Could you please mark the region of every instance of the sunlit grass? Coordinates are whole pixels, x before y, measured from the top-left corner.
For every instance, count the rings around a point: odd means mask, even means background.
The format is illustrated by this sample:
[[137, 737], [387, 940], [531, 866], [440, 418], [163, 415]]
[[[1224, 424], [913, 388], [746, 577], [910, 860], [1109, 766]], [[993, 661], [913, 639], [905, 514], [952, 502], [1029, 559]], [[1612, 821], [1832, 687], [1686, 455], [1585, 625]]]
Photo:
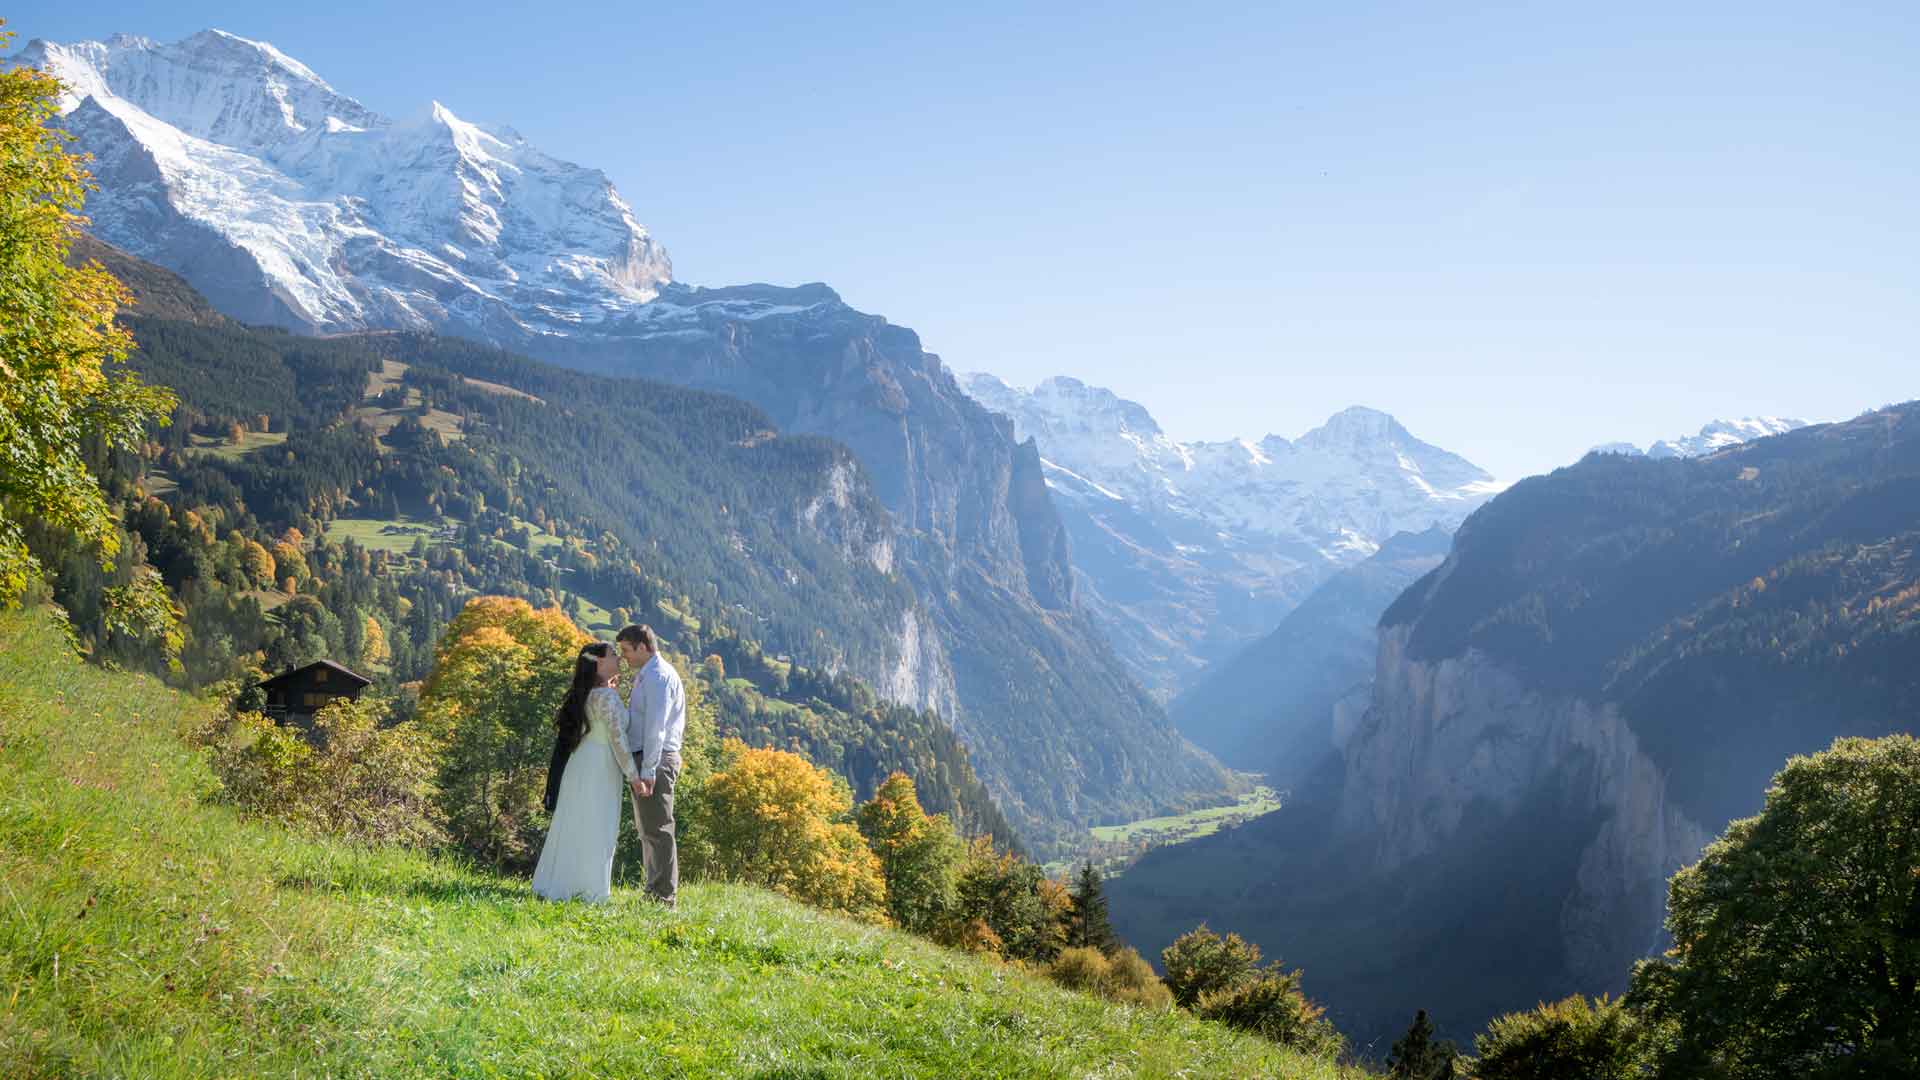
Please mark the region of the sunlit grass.
[[901, 934], [840, 920], [751, 888], [689, 885], [675, 913], [648, 904], [624, 888], [604, 907], [539, 903], [521, 881], [491, 877], [442, 860], [302, 838], [207, 804], [208, 770], [173, 734], [202, 707], [148, 680], [79, 665], [47, 618], [0, 613], [0, 1025], [0, 1076], [763, 1077], [1340, 1076], [1333, 1067], [1177, 1014], [1117, 1007]]
[[1134, 840], [1166, 842], [1176, 839], [1183, 841], [1211, 835], [1223, 826], [1243, 822], [1281, 808], [1282, 804], [1278, 794], [1271, 788], [1260, 785], [1231, 804], [1195, 810], [1179, 815], [1151, 818], [1120, 825], [1095, 827], [1090, 830], [1100, 841], [1119, 842]]
[[232, 443], [226, 439], [200, 435], [190, 436], [191, 446], [187, 449], [197, 452], [209, 453], [229, 461], [237, 461], [248, 454], [263, 448], [284, 445], [288, 437], [286, 432], [250, 431], [243, 432], [240, 443]]

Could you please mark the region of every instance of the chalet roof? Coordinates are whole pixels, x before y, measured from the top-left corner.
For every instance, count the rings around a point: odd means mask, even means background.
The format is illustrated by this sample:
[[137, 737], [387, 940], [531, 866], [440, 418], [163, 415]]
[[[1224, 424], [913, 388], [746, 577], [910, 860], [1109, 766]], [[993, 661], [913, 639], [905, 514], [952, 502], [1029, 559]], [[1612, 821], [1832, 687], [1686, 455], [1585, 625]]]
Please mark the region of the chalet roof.
[[291, 680], [316, 668], [324, 668], [336, 673], [361, 686], [369, 686], [373, 681], [341, 665], [328, 660], [318, 660], [265, 680], [255, 685], [264, 688]]

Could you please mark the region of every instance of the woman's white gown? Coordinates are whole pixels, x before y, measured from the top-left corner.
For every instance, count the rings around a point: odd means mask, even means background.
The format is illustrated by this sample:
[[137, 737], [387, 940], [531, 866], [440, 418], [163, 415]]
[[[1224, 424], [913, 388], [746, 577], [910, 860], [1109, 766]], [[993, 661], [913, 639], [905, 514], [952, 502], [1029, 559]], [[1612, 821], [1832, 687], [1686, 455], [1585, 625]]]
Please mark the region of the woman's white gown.
[[617, 692], [604, 686], [591, 691], [586, 706], [589, 728], [565, 764], [556, 806], [533, 878], [533, 892], [550, 901], [577, 898], [598, 903], [609, 898], [620, 811], [626, 787], [625, 775], [630, 769], [637, 775], [625, 738], [626, 709]]

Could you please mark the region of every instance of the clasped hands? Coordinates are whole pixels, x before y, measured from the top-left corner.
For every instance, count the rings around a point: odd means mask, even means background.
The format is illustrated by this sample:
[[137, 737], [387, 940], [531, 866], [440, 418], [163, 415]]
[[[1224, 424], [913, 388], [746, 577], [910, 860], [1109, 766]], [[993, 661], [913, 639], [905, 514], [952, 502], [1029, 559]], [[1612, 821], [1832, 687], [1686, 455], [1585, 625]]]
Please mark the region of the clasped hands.
[[649, 797], [653, 794], [654, 782], [638, 778], [634, 778], [628, 782], [635, 795], [642, 797]]

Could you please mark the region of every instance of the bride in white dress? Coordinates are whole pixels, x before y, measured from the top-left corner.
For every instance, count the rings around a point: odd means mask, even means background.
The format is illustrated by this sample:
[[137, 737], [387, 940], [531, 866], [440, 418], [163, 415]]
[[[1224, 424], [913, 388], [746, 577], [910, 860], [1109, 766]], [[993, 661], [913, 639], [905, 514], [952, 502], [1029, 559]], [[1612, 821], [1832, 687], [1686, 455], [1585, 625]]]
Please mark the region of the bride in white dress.
[[549, 900], [580, 899], [598, 903], [609, 897], [621, 806], [629, 781], [639, 776], [625, 739], [626, 708], [614, 686], [620, 660], [610, 644], [592, 643], [581, 648], [566, 699], [555, 719], [560, 743], [574, 740], [570, 754], [566, 755], [557, 801], [532, 882], [535, 894]]

